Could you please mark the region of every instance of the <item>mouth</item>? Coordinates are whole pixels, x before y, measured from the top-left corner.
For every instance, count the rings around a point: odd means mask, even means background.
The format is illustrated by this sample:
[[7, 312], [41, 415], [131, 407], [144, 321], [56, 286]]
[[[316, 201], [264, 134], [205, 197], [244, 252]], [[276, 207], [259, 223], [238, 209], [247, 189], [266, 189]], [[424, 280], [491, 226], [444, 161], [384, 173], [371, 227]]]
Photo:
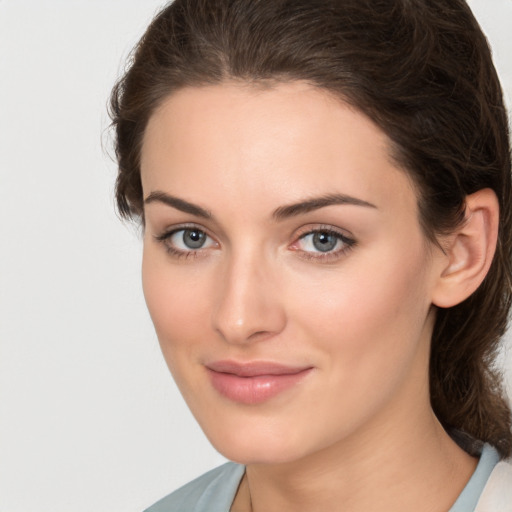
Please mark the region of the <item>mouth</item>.
[[257, 361], [246, 363], [240, 363], [233, 361], [217, 361], [205, 365], [214, 389], [223, 396], [235, 402], [248, 405], [260, 404], [296, 386], [312, 371], [313, 367], [303, 366], [287, 366], [271, 362]]

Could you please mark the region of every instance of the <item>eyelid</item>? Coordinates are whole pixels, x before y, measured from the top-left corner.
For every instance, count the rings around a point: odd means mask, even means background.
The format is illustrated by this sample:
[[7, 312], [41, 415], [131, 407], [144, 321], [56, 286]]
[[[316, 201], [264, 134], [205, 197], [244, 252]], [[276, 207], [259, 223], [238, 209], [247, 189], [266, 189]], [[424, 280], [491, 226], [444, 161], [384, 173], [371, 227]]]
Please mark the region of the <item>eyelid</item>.
[[[321, 262], [334, 262], [343, 257], [346, 253], [354, 248], [358, 243], [351, 233], [343, 229], [330, 225], [309, 225], [301, 228], [296, 234], [294, 238], [294, 242], [289, 247], [303, 258], [309, 260], [315, 260]], [[308, 236], [317, 233], [326, 233], [335, 235], [343, 244], [342, 248], [332, 251], [307, 251], [298, 247], [299, 242]]]
[[210, 233], [208, 229], [201, 225], [191, 222], [185, 222], [166, 227], [160, 230], [160, 234], [155, 234], [153, 235], [155, 239], [160, 240], [167, 238], [173, 234], [179, 231], [184, 230], [197, 230], [203, 232], [212, 239], [216, 238]]
[[308, 224], [298, 229], [294, 235], [295, 239], [299, 239], [304, 236], [311, 233], [322, 232], [327, 232], [339, 235], [344, 238], [352, 240], [354, 237], [351, 232], [345, 229], [329, 224]]
[[[293, 236], [293, 242], [287, 247], [304, 259], [309, 259], [324, 262], [333, 261], [339, 259], [355, 246], [357, 242], [351, 233], [344, 229], [332, 225], [320, 224], [315, 225], [307, 225], [300, 228]], [[219, 248], [220, 244], [212, 234], [206, 228], [201, 225], [193, 223], [184, 223], [167, 227], [159, 234], [153, 235], [154, 239], [163, 245], [168, 253], [175, 258], [194, 258], [205, 256], [207, 252], [213, 248]], [[299, 242], [307, 236], [316, 234], [317, 233], [327, 233], [336, 236], [342, 243], [342, 247], [338, 249], [330, 251], [308, 251], [299, 247]], [[168, 242], [176, 233], [188, 230], [197, 230], [203, 232], [214, 243], [206, 247], [183, 249], [175, 247]]]
[[[168, 253], [175, 258], [194, 258], [202, 256], [207, 251], [220, 245], [213, 235], [211, 235], [207, 229], [200, 225], [192, 223], [185, 223], [168, 227], [161, 232], [162, 233], [153, 235], [155, 240], [163, 245]], [[195, 249], [191, 248], [187, 249], [183, 249], [172, 246], [169, 241], [175, 234], [181, 231], [186, 231], [188, 230], [195, 230], [200, 231], [206, 235], [213, 242], [213, 246], [201, 247]]]

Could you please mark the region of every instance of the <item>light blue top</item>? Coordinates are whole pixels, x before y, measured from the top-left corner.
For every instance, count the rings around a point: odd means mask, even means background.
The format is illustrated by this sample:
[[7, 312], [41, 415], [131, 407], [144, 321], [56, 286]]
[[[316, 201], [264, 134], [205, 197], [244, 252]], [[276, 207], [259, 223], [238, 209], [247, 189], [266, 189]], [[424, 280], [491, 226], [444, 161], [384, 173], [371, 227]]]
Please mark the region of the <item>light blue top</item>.
[[475, 471], [449, 512], [465, 512], [475, 510], [478, 501], [486, 484], [493, 469], [499, 461], [499, 454], [492, 446], [485, 444], [482, 450], [479, 462]]
[[[229, 462], [208, 472], [159, 501], [144, 512], [229, 512], [239, 485], [245, 471], [244, 466]], [[476, 470], [449, 512], [473, 512], [490, 475], [499, 460], [499, 456], [496, 450], [489, 445], [485, 444]]]

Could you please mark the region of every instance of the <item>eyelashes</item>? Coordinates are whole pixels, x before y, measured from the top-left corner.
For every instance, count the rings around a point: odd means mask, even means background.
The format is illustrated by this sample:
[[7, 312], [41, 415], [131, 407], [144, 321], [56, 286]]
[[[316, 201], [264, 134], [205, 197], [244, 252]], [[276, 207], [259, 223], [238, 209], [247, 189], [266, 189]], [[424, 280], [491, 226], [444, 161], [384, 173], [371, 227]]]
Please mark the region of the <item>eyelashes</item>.
[[[315, 260], [321, 262], [330, 262], [338, 260], [356, 245], [355, 240], [333, 226], [316, 226], [302, 229], [302, 233], [294, 235], [294, 241], [288, 247], [300, 257], [307, 260]], [[210, 250], [220, 249], [220, 244], [203, 229], [195, 225], [181, 225], [166, 231], [154, 237], [156, 241], [162, 244], [169, 255], [176, 259], [189, 259], [207, 256]]]
[[157, 241], [163, 244], [167, 252], [172, 256], [179, 259], [195, 258], [203, 254], [203, 251], [220, 246], [219, 244], [203, 230], [195, 226], [191, 225], [178, 227], [165, 232], [155, 237]]
[[295, 251], [302, 257], [306, 259], [315, 259], [322, 262], [335, 261], [343, 256], [356, 245], [356, 241], [340, 231], [330, 226], [321, 226], [314, 229], [309, 228], [307, 231], [300, 235], [296, 241], [289, 248]]

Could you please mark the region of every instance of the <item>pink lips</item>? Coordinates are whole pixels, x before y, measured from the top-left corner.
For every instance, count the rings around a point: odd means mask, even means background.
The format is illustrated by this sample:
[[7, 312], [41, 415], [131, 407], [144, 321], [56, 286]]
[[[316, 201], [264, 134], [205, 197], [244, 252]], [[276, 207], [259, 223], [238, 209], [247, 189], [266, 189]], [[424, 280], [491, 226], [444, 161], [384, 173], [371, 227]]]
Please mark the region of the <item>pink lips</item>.
[[269, 362], [261, 362], [239, 363], [232, 361], [217, 361], [206, 365], [213, 387], [222, 395], [236, 402], [244, 404], [259, 404], [294, 386], [308, 374], [313, 369], [309, 367], [291, 367]]

